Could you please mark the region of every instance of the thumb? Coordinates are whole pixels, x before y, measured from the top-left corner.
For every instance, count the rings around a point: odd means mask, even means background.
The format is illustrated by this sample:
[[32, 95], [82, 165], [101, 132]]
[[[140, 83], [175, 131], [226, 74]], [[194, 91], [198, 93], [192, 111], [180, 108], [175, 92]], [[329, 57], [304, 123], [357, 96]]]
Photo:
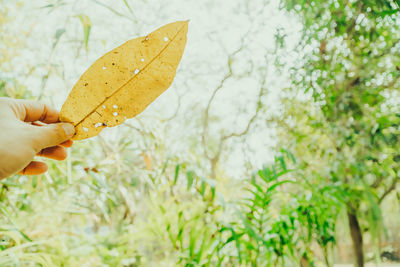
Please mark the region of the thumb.
[[45, 148], [55, 146], [60, 144], [72, 138], [75, 133], [75, 129], [73, 125], [69, 123], [53, 123], [55, 124], [50, 124], [38, 127], [39, 126], [35, 126], [37, 129], [36, 136], [33, 141], [35, 142], [34, 147], [39, 151]]

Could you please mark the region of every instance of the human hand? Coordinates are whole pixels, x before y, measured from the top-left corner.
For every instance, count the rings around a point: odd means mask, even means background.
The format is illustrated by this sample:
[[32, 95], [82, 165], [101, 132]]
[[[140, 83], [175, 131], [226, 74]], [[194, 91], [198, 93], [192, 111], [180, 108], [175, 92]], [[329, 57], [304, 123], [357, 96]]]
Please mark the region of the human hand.
[[58, 160], [64, 160], [67, 155], [64, 147], [69, 147], [73, 144], [70, 138], [74, 135], [75, 130], [73, 125], [68, 123], [59, 123], [58, 112], [42, 103], [28, 100], [20, 100], [0, 97], [0, 180], [17, 172], [27, 175], [34, 175], [43, 173], [47, 171], [47, 166], [44, 162], [32, 161], [36, 155]]

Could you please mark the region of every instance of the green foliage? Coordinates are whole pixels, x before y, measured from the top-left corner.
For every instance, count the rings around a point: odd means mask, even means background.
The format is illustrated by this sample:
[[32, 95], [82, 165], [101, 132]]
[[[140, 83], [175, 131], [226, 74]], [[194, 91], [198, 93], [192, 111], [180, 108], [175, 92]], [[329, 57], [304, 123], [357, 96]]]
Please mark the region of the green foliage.
[[[337, 186], [326, 186], [322, 188], [318, 185], [311, 185], [306, 179], [296, 180], [292, 178], [298, 170], [292, 169], [287, 169], [286, 160], [281, 156], [275, 157], [275, 163], [262, 169], [250, 179], [248, 189], [249, 197], [243, 198], [238, 207], [238, 219], [220, 231], [231, 231], [231, 236], [225, 244], [232, 242], [236, 243], [239, 262], [243, 262], [247, 265], [256, 266], [267, 264], [269, 266], [284, 266], [288, 263], [292, 264], [304, 257], [309, 263], [313, 265], [313, 255], [309, 248], [315, 239], [324, 251], [335, 244], [335, 230], [338, 211], [341, 205], [342, 194]], [[288, 153], [292, 159], [292, 155]]]
[[[350, 1], [346, 2], [334, 1], [282, 1], [286, 9], [299, 15], [303, 22], [303, 34], [297, 50], [304, 55], [291, 70], [293, 91], [299, 90], [306, 93], [311, 92], [313, 97], [307, 101], [313, 106], [312, 113], [308, 113], [307, 109], [299, 110], [300, 103], [296, 103], [296, 110], [290, 108], [287, 113], [296, 118], [296, 124], [285, 137], [303, 143], [311, 153], [306, 155], [298, 149], [296, 156], [306, 162], [315, 162], [312, 174], [309, 169], [305, 175], [311, 174], [322, 183], [330, 184], [341, 183], [348, 211], [357, 215], [364, 231], [370, 233], [376, 241], [383, 232], [380, 203], [395, 188], [399, 180], [398, 174], [399, 166], [395, 160], [400, 152], [399, 131], [399, 99], [400, 58], [399, 54], [400, 44], [398, 3], [394, 1]], [[321, 143], [318, 147], [311, 144], [316, 140]], [[286, 100], [289, 108], [293, 104]], [[359, 245], [355, 244], [355, 249], [361, 249]], [[304, 138], [310, 134], [313, 138]]]

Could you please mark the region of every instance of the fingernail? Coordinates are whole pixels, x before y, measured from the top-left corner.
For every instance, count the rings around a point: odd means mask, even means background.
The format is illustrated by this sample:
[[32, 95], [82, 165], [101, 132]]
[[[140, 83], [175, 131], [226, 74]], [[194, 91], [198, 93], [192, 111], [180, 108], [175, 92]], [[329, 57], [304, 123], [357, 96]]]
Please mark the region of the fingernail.
[[72, 137], [75, 133], [75, 128], [72, 124], [68, 123], [63, 123], [62, 126], [64, 130], [67, 137]]

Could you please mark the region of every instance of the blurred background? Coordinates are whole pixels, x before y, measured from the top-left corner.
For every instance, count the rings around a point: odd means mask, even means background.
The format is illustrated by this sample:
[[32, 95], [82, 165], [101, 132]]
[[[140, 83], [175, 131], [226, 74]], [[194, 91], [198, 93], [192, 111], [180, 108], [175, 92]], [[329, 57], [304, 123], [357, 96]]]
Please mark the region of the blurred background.
[[38, 100], [60, 108], [77, 79], [97, 58], [128, 40], [146, 34], [167, 23], [179, 20], [190, 20], [187, 46], [172, 86], [141, 114], [118, 127], [104, 130], [99, 136], [75, 143], [69, 151], [69, 158], [62, 162], [48, 160], [49, 170], [46, 174], [32, 177], [15, 176], [0, 181], [0, 266], [354, 266], [400, 266], [400, 28], [399, 0], [358, 1], [246, 0], [229, 1], [195, 0], [80, 0], [24, 1], [0, 0], [0, 96]]

